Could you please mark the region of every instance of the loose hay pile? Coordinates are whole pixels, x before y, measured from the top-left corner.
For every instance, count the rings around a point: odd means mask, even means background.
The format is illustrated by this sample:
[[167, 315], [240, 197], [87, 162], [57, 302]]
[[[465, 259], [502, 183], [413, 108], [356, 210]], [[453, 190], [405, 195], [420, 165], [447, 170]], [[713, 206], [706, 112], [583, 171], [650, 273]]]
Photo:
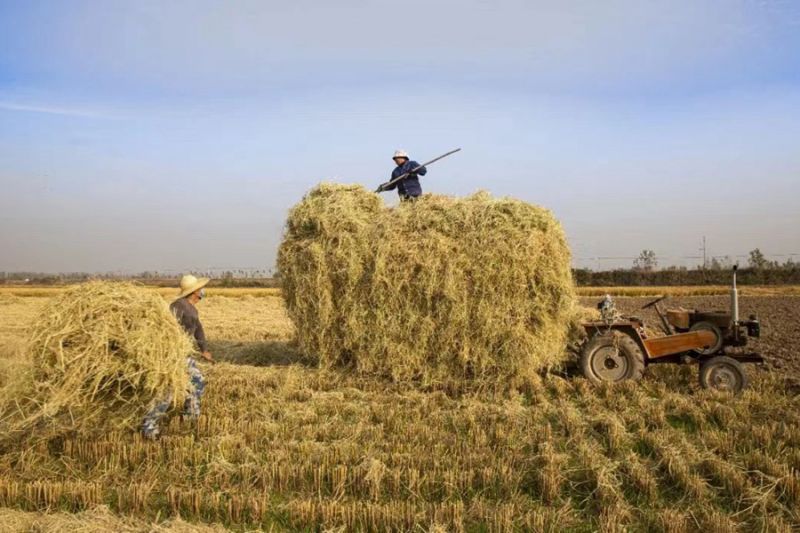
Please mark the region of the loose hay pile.
[[386, 375], [398, 381], [415, 380], [430, 385], [487, 380], [502, 386], [512, 386], [561, 361], [574, 302], [569, 250], [561, 226], [547, 209], [512, 199], [496, 199], [484, 192], [462, 199], [431, 195], [388, 209], [379, 197], [359, 186], [323, 184], [309, 192], [290, 212], [279, 256], [284, 295], [302, 350], [318, 356], [322, 366], [351, 366], [361, 373]]
[[91, 282], [70, 288], [47, 304], [34, 324], [24, 357], [26, 368], [17, 370], [20, 379], [3, 384], [4, 397], [0, 404], [0, 428], [11, 433], [29, 433], [34, 430], [46, 435], [68, 430], [135, 427], [155, 400], [171, 395], [175, 402], [183, 400], [188, 382], [186, 358], [193, 350], [193, 345], [159, 295], [133, 284], [112, 282]]

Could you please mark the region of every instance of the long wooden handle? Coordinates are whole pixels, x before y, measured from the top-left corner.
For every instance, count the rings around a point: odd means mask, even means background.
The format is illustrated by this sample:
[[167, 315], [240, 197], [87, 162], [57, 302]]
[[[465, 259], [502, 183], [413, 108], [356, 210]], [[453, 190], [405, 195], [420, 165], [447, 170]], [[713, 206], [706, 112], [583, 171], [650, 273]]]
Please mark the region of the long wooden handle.
[[457, 148], [450, 151], [423, 164], [422, 164], [411, 171], [401, 175], [389, 181], [389, 182], [384, 185], [388, 187], [404, 179], [410, 175], [410, 174], [414, 173], [420, 169], [429, 165], [437, 161], [455, 153], [461, 150], [461, 148]]

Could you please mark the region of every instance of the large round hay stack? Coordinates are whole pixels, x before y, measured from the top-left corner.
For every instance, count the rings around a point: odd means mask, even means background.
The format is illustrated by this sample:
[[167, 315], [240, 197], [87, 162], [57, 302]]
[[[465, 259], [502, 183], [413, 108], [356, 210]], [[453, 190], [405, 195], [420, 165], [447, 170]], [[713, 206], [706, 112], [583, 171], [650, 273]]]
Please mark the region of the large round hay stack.
[[156, 292], [128, 283], [94, 281], [72, 287], [48, 303], [34, 323], [27, 347], [24, 351], [25, 379], [6, 384], [5, 392], [13, 391], [0, 404], [0, 418], [8, 433], [38, 432], [43, 435], [69, 430], [102, 430], [136, 427], [153, 402], [169, 395], [177, 402], [182, 401], [188, 386], [186, 358], [193, 350], [192, 341], [183, 331], [165, 302]]
[[427, 385], [461, 383], [465, 380], [490, 381], [502, 387], [513, 386], [562, 360], [574, 299], [569, 250], [561, 226], [547, 209], [512, 199], [496, 199], [484, 192], [462, 199], [431, 195], [390, 209], [378, 196], [359, 186], [323, 184], [310, 191], [290, 212], [278, 260], [288, 311], [295, 324], [301, 349], [319, 357], [322, 366], [351, 366], [361, 373], [385, 375], [399, 381], [417, 381]]

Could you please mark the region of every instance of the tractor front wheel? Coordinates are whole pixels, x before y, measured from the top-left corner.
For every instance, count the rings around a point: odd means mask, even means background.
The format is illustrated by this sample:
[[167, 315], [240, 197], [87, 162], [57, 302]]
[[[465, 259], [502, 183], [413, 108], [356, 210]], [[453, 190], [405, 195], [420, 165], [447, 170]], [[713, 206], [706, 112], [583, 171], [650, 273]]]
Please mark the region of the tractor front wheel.
[[581, 352], [580, 364], [583, 375], [593, 383], [610, 382], [617, 382], [630, 379], [636, 381], [642, 378], [645, 366], [644, 357], [642, 350], [636, 341], [628, 335], [620, 333], [597, 335], [590, 339], [584, 346]]
[[700, 385], [704, 388], [730, 392], [737, 394], [747, 386], [747, 377], [740, 362], [728, 356], [716, 356], [702, 362], [700, 366], [699, 375]]

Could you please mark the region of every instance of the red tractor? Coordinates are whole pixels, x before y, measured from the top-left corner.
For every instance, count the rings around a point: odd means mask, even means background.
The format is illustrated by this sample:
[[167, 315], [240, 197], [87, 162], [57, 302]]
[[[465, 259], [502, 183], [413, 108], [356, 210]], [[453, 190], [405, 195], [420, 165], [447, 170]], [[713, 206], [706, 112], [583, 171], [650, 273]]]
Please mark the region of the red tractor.
[[702, 387], [729, 391], [737, 393], [747, 386], [747, 378], [742, 363], [762, 363], [764, 358], [759, 354], [743, 350], [749, 337], [760, 337], [760, 323], [754, 314], [747, 320], [739, 320], [738, 295], [736, 284], [736, 268], [734, 268], [730, 311], [708, 311], [677, 309], [662, 310], [658, 304], [667, 297], [663, 296], [643, 305], [642, 309], [654, 308], [659, 317], [664, 336], [648, 336], [643, 319], [624, 316], [617, 312], [611, 299], [608, 295], [597, 305], [602, 319], [583, 323], [588, 339], [580, 346], [580, 366], [585, 377], [596, 383], [640, 379], [647, 365], [659, 363], [696, 363], [700, 365], [699, 380]]

